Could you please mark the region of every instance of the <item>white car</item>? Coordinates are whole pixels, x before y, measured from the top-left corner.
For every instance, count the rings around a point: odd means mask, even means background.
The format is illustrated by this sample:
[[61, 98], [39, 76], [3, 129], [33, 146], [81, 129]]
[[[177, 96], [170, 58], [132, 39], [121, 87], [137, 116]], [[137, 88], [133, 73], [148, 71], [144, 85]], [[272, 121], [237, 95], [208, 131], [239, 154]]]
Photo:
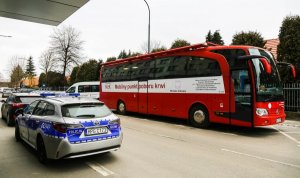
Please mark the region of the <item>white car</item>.
[[6, 98], [7, 97], [11, 94], [12, 94], [14, 90], [11, 88], [4, 88], [2, 94], [2, 98]]
[[120, 119], [107, 108], [104, 103], [94, 99], [75, 97], [54, 97], [50, 98], [42, 98], [33, 102], [17, 117], [15, 127], [15, 137], [18, 142], [21, 139], [37, 150], [39, 161], [43, 163], [47, 162], [48, 159], [60, 159], [73, 158], [117, 150], [120, 148], [122, 142], [123, 136], [120, 124]]
[[80, 96], [84, 97], [88, 97], [98, 99], [100, 98], [99, 93], [99, 89], [100, 81], [91, 81], [89, 82], [80, 82], [76, 83], [69, 87], [66, 91], [66, 93], [80, 93]]

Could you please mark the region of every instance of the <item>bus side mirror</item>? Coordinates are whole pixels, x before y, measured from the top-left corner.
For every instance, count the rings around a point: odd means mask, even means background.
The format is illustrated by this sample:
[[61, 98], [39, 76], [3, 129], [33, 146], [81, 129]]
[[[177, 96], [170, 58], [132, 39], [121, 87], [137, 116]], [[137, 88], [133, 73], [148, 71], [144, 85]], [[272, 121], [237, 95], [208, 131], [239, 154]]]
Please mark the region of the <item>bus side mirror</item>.
[[296, 70], [294, 65], [290, 64], [291, 69], [292, 73], [294, 79], [296, 79]]
[[266, 74], [271, 74], [272, 73], [272, 69], [270, 64], [267, 59], [263, 58], [260, 58], [260, 60], [262, 63], [266, 72], [268, 73]]
[[289, 63], [283, 62], [277, 62], [276, 66], [285, 70], [285, 72], [288, 72], [290, 74], [289, 72], [291, 72], [293, 79], [296, 79], [297, 75], [296, 76], [296, 71], [295, 66]]

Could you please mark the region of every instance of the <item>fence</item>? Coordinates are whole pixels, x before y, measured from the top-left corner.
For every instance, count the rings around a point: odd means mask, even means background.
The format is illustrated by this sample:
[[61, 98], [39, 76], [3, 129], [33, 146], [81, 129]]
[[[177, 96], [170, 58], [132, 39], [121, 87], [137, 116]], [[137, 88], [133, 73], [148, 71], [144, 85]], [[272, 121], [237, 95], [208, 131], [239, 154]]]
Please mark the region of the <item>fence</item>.
[[300, 112], [300, 83], [285, 83], [283, 88], [285, 99], [285, 110], [288, 111]]

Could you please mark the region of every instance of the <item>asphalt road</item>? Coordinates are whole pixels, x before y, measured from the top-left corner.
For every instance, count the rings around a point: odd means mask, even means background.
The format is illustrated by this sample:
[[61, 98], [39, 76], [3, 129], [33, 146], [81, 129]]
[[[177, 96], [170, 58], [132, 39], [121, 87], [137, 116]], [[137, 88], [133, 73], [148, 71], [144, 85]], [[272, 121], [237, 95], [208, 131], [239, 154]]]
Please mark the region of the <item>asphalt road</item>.
[[122, 146], [120, 150], [106, 154], [81, 158], [65, 160], [53, 161], [46, 165], [40, 164], [37, 159], [33, 150], [24, 144], [15, 141], [14, 136], [14, 127], [7, 127], [3, 120], [0, 121], [0, 178], [41, 177], [54, 178], [70, 177], [74, 178], [113, 177], [126, 177], [130, 178], [139, 177], [168, 177], [172, 178], [181, 177], [253, 177], [299, 177], [300, 173], [300, 121], [287, 121], [283, 124], [269, 127], [262, 127], [253, 129], [240, 127], [232, 127], [224, 125], [214, 125], [209, 129], [199, 129], [188, 126], [183, 121], [166, 118], [133, 114], [127, 116], [120, 116], [124, 134], [124, 138]]

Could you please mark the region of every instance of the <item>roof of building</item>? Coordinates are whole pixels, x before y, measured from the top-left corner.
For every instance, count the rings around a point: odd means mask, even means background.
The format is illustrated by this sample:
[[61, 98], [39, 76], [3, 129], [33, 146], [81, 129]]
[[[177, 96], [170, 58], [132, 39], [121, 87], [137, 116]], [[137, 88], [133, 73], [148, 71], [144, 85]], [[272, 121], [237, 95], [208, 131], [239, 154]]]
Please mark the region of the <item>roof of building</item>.
[[277, 59], [277, 48], [279, 44], [279, 39], [270, 39], [266, 40], [266, 42], [264, 48], [268, 50], [273, 54], [275, 59]]

